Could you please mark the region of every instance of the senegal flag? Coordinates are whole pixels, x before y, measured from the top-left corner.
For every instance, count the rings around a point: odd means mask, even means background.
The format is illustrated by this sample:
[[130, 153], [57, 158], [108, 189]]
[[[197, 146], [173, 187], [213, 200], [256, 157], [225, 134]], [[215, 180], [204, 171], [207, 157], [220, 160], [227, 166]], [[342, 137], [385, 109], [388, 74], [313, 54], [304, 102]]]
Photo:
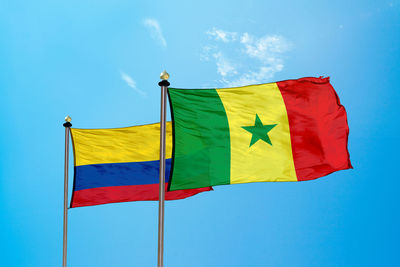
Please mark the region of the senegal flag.
[[328, 78], [303, 78], [296, 80], [289, 80], [273, 83], [232, 88], [216, 89], [168, 89], [173, 121], [174, 144], [170, 190], [191, 189], [219, 185], [255, 182], [280, 181], [301, 181], [314, 179], [336, 171], [351, 168], [347, 146], [348, 130], [346, 112]]

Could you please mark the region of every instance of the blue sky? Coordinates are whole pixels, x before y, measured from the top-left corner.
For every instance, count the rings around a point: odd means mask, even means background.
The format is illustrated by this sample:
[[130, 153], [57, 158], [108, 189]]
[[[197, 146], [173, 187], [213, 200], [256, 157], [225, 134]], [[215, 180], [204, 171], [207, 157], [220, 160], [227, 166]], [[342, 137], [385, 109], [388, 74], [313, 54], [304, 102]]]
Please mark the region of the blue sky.
[[[398, 211], [400, 181], [397, 168], [400, 40], [400, 1], [391, 1], [117, 1], [2, 1], [0, 11], [0, 80], [1, 100], [0, 236], [1, 266], [61, 266], [62, 236], [64, 117], [70, 114], [74, 128], [110, 128], [157, 122], [159, 118], [159, 73], [165, 68], [170, 74], [172, 87], [189, 88], [224, 87], [249, 83], [264, 83], [306, 76], [329, 76], [347, 110], [350, 129], [349, 148], [354, 169], [336, 173], [314, 181], [298, 183], [259, 183], [216, 187], [214, 191], [166, 204], [165, 239], [165, 266], [397, 266], [400, 215]], [[157, 247], [157, 202], [132, 202], [73, 209], [69, 211], [69, 229], [68, 266], [155, 266]]]

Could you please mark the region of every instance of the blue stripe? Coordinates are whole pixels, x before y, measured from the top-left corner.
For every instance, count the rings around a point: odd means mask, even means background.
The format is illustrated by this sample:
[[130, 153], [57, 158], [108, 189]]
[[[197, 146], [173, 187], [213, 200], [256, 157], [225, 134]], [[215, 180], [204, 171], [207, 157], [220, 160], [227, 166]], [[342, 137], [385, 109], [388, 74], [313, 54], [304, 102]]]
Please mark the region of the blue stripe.
[[[154, 161], [139, 162], [123, 163], [119, 163], [99, 164], [76, 166], [75, 169], [75, 180], [74, 189], [75, 191], [79, 190], [102, 187], [132, 185], [159, 184], [159, 160]], [[166, 182], [169, 182], [171, 165], [171, 159], [166, 159]]]

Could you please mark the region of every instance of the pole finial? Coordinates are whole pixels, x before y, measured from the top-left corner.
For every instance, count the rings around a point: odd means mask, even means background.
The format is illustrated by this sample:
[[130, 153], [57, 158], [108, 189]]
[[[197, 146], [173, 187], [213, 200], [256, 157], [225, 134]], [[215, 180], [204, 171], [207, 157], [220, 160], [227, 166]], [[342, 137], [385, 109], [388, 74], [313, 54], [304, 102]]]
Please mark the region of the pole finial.
[[169, 79], [169, 75], [166, 71], [165, 69], [160, 75], [160, 79], [164, 80], [168, 80]]
[[70, 127], [73, 125], [71, 124], [72, 118], [68, 115], [67, 115], [64, 120], [65, 120], [65, 123], [62, 125], [65, 127]]

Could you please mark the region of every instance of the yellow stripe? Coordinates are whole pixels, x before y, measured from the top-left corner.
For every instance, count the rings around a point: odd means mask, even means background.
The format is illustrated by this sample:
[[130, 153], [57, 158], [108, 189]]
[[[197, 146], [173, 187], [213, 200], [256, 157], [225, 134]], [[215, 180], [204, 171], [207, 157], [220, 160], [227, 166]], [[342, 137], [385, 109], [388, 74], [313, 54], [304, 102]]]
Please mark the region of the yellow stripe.
[[[231, 184], [240, 183], [274, 181], [297, 181], [292, 153], [288, 117], [281, 93], [276, 83], [256, 85], [234, 88], [216, 89], [222, 101], [227, 115], [230, 131], [231, 153]], [[250, 147], [250, 142], [252, 137], [251, 133], [242, 128], [244, 126], [255, 126], [256, 113], [264, 125], [271, 124], [278, 124], [267, 133], [273, 145], [267, 143], [260, 139]]]
[[[94, 164], [111, 163], [136, 162], [159, 160], [160, 128], [160, 123], [122, 128], [108, 129], [80, 129], [72, 128], [71, 131], [74, 146], [75, 166]], [[166, 158], [171, 158], [172, 152], [172, 126], [171, 122], [167, 122], [166, 126]]]

